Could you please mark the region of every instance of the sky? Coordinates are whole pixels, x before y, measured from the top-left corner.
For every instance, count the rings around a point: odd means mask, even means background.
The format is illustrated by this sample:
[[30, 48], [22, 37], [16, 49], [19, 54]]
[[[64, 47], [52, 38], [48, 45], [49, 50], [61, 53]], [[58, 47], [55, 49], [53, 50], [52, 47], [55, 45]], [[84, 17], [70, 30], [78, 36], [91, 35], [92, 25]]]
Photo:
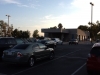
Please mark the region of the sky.
[[56, 26], [60, 23], [64, 26], [62, 27], [67, 29], [72, 28], [76, 28], [80, 25], [88, 25], [88, 21], [89, 23], [91, 20], [91, 7], [90, 2], [92, 2], [94, 4], [93, 9], [93, 20], [94, 24], [98, 19], [100, 22], [100, 0], [0, 0], [0, 20], [5, 20], [3, 21], [8, 22], [8, 17], [4, 15], [9, 15], [12, 17], [9, 17], [9, 25], [11, 25], [12, 24], [15, 30], [17, 27], [17, 29], [25, 31], [28, 30], [32, 33], [30, 34], [32, 35], [34, 30], [39, 30], [39, 34], [42, 35], [44, 34], [42, 32], [41, 34], [41, 29], [44, 28], [48, 28]]

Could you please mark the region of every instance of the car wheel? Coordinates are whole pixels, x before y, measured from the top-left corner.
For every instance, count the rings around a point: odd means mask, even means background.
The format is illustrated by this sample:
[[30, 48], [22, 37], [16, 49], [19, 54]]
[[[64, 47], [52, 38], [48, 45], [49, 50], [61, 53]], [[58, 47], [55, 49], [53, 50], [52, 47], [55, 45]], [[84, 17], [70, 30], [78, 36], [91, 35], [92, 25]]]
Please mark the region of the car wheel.
[[32, 57], [30, 57], [28, 63], [28, 64], [31, 68], [34, 64], [35, 62], [35, 59]]
[[51, 52], [49, 56], [49, 58], [50, 60], [54, 58], [55, 56], [54, 52]]

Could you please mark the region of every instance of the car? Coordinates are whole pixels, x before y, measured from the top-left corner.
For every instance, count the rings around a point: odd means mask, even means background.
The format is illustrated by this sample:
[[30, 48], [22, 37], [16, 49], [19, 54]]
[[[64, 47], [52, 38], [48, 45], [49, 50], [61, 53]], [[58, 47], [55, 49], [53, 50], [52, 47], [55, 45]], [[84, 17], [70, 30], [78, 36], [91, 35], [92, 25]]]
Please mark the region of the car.
[[69, 45], [72, 44], [78, 44], [78, 40], [76, 39], [72, 39], [69, 41]]
[[[88, 55], [87, 61], [86, 64], [88, 74], [91, 74], [93, 72], [98, 72], [96, 73], [100, 72], [100, 43], [95, 43], [92, 47]], [[99, 75], [100, 75], [100, 74], [99, 73]]]
[[19, 44], [10, 49], [4, 50], [3, 53], [2, 59], [4, 63], [11, 63], [22, 64], [26, 64], [31, 67], [33, 66], [35, 62], [41, 60], [45, 58], [53, 59], [55, 55], [54, 53], [54, 49], [52, 48], [46, 48], [48, 47], [43, 44], [39, 43], [28, 43], [26, 44]]
[[63, 42], [64, 41], [62, 41], [58, 38], [52, 38], [50, 39], [56, 42], [56, 44], [61, 44], [62, 46]]
[[97, 43], [100, 42], [100, 39], [97, 39], [96, 41]]
[[13, 37], [0, 37], [0, 61], [2, 61], [2, 58], [3, 52], [6, 48], [7, 49], [14, 47], [16, 44], [17, 46], [17, 42], [15, 38]]
[[16, 40], [17, 44], [24, 43], [26, 43], [20, 38], [13, 38]]
[[40, 41], [36, 41], [43, 44], [50, 48], [54, 48], [55, 50], [56, 46], [56, 42], [52, 40], [38, 40]]

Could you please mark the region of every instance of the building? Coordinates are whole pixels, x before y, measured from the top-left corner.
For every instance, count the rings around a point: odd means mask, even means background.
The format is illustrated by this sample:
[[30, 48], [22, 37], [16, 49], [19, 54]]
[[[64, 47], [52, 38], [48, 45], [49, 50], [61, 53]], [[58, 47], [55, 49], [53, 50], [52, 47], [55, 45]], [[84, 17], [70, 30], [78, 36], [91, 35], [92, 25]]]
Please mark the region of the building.
[[90, 34], [89, 31], [84, 31], [80, 29], [63, 29], [53, 28], [49, 28], [47, 29], [41, 29], [41, 33], [42, 31], [44, 33], [44, 37], [57, 38], [59, 38], [64, 41], [69, 41], [71, 39], [78, 39], [79, 41], [83, 41], [90, 38]]

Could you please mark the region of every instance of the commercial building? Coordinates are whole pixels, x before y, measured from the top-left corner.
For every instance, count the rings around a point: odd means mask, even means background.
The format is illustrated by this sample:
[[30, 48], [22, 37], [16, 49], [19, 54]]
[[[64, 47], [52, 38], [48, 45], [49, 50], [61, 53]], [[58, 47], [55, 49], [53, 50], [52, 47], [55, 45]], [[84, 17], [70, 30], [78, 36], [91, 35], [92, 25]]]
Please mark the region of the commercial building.
[[80, 29], [66, 29], [52, 28], [46, 28], [48, 29], [42, 28], [44, 29], [40, 29], [42, 30], [40, 31], [44, 33], [44, 37], [57, 38], [59, 38], [64, 41], [69, 41], [71, 39], [78, 39], [79, 41], [83, 41], [89, 39], [90, 38], [90, 34], [89, 31], [84, 31]]

